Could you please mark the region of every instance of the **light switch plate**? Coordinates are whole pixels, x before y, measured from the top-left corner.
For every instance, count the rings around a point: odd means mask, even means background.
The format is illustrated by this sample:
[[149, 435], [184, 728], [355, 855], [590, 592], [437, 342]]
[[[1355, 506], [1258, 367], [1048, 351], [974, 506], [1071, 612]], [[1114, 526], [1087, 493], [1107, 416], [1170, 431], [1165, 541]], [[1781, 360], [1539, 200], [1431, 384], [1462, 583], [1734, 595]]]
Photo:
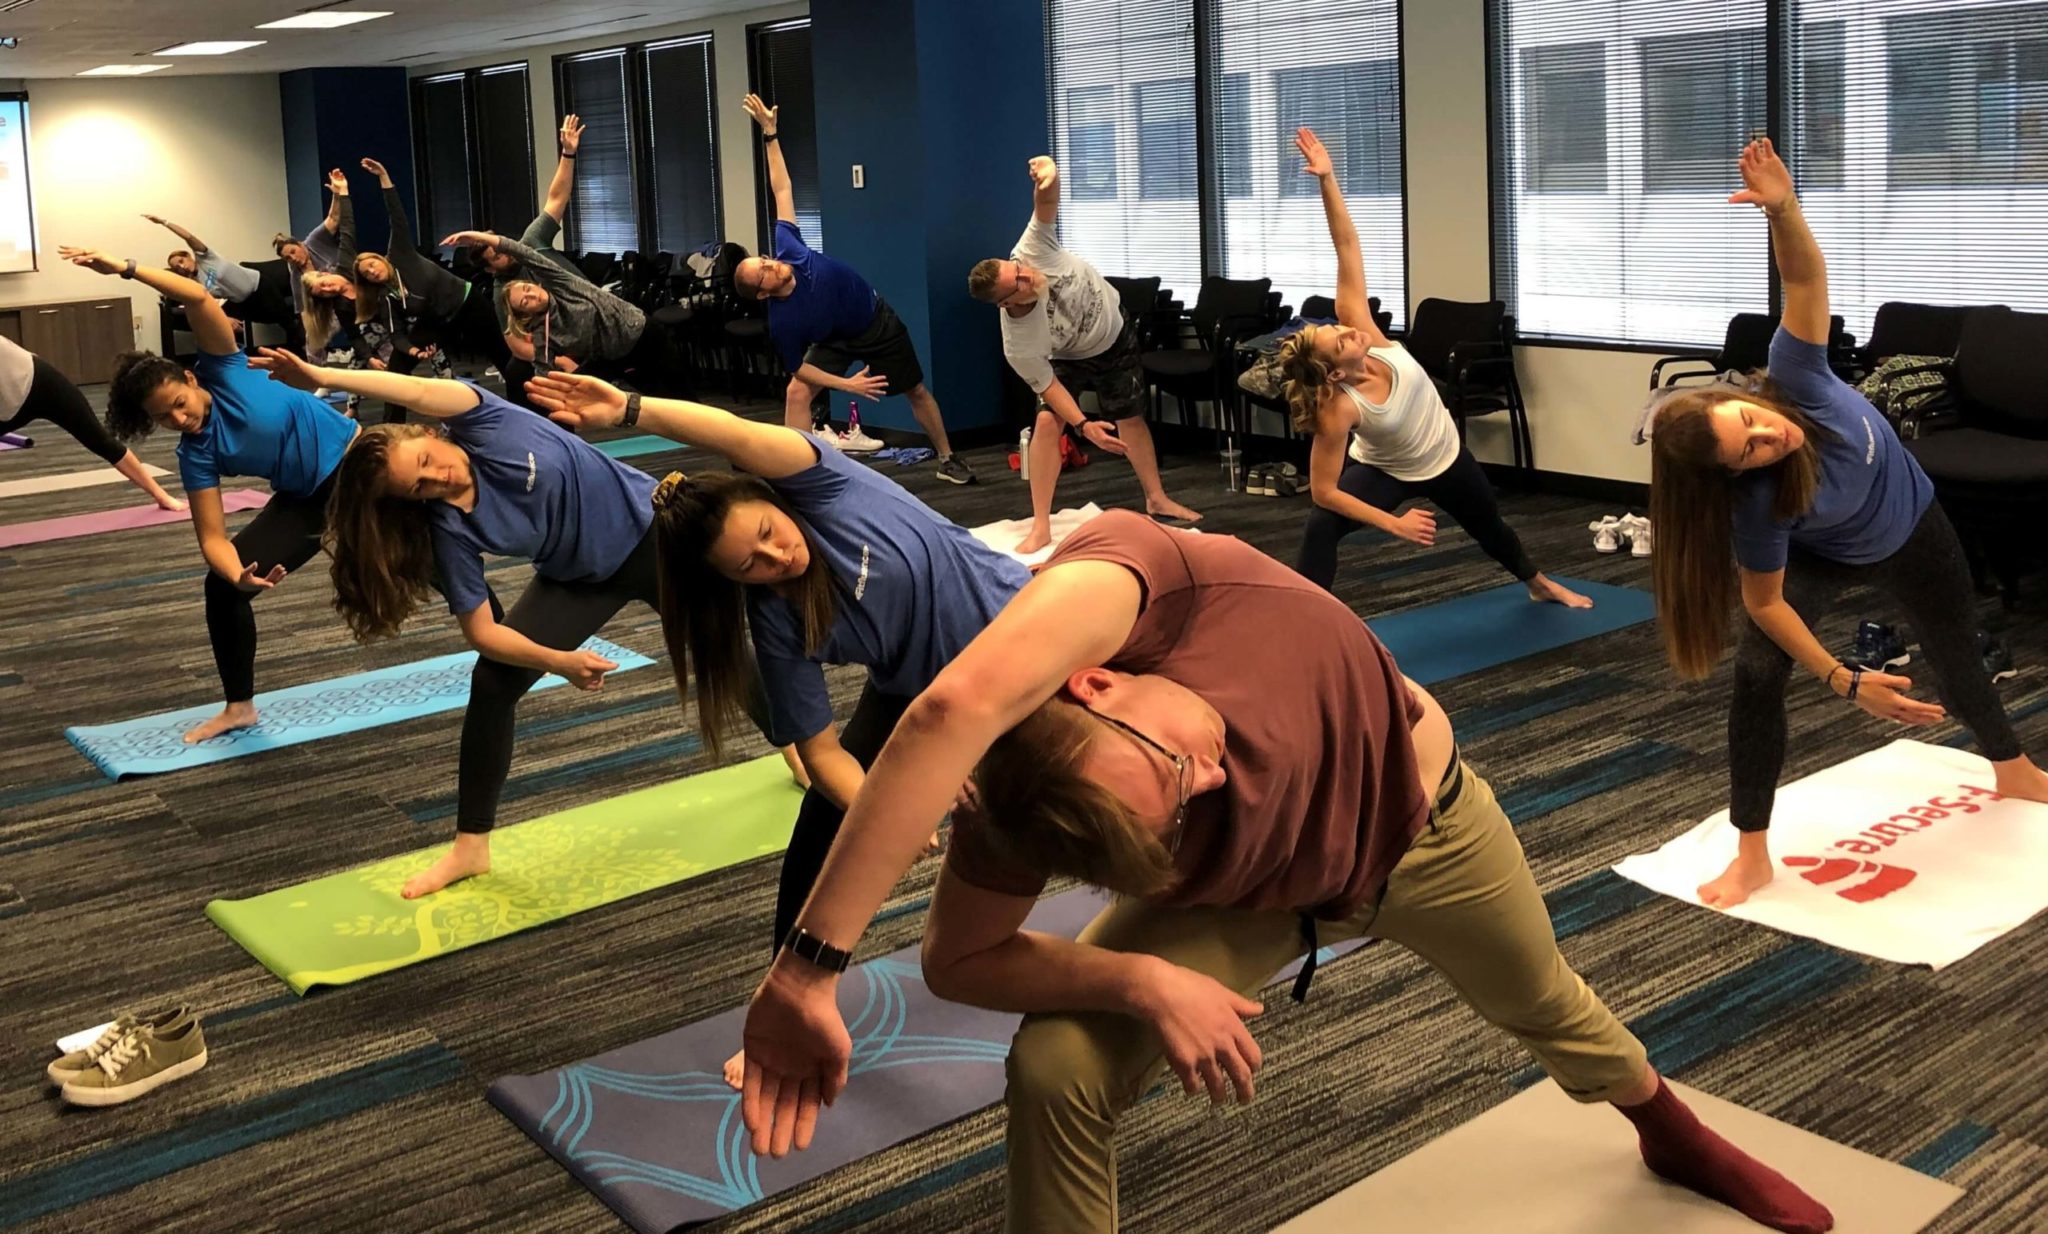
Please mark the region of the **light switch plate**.
[[856, 189], [864, 189], [864, 166], [856, 163], [852, 168], [852, 186]]

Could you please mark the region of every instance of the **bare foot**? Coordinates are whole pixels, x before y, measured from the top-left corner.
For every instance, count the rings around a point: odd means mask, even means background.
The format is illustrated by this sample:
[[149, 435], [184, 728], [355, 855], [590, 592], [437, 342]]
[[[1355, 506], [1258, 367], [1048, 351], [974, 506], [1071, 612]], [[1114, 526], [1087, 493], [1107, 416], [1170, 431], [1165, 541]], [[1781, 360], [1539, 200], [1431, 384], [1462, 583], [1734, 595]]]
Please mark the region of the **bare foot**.
[[730, 1057], [723, 1065], [723, 1077], [728, 1086], [735, 1091], [743, 1089], [745, 1069], [745, 1054], [743, 1049]]
[[1146, 510], [1149, 515], [1169, 518], [1191, 523], [1201, 521], [1203, 515], [1169, 498], [1164, 497], [1157, 499], [1147, 499]]
[[427, 869], [409, 879], [401, 890], [402, 897], [411, 900], [436, 892], [453, 883], [463, 879], [488, 873], [491, 867], [488, 835], [480, 833], [459, 833], [451, 850]]
[[1027, 556], [1044, 548], [1051, 543], [1051, 535], [1049, 527], [1041, 528], [1034, 526], [1033, 530], [1023, 540], [1019, 541], [1014, 550], [1018, 554]]
[[793, 780], [799, 788], [807, 790], [811, 787], [811, 779], [794, 746], [785, 746], [780, 751]]
[[2000, 795], [2048, 804], [2048, 773], [2035, 766], [2027, 757], [2021, 757], [1994, 765], [1996, 776], [1995, 789]]
[[1726, 909], [1744, 903], [1753, 893], [1772, 882], [1774, 873], [1769, 856], [1744, 852], [1735, 858], [1720, 877], [1698, 886], [1697, 892], [1703, 904], [1711, 908]]
[[1588, 597], [1564, 587], [1540, 572], [1527, 582], [1527, 590], [1532, 601], [1558, 603], [1574, 609], [1587, 609], [1593, 607], [1593, 601]]
[[225, 733], [255, 726], [258, 720], [258, 714], [251, 700], [226, 704], [221, 713], [186, 732], [183, 737], [184, 744], [195, 744]]

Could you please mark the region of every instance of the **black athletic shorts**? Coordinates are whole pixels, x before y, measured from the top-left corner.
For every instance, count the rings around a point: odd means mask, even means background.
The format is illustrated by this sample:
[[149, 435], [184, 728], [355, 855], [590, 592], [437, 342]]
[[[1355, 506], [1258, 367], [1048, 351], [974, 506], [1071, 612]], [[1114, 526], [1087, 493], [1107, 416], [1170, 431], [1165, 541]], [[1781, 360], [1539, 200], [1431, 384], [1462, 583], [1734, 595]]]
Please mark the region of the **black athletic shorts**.
[[1145, 412], [1143, 370], [1134, 327], [1128, 321], [1112, 346], [1096, 356], [1077, 360], [1052, 359], [1051, 364], [1058, 380], [1079, 404], [1079, 394], [1092, 390], [1097, 395], [1097, 406], [1090, 419], [1114, 421], [1143, 416]]
[[902, 395], [925, 383], [925, 377], [907, 328], [886, 301], [877, 294], [873, 320], [863, 333], [852, 339], [832, 340], [812, 345], [804, 355], [803, 361], [835, 375], [848, 375], [860, 365], [865, 365], [871, 373], [888, 378], [887, 395]]

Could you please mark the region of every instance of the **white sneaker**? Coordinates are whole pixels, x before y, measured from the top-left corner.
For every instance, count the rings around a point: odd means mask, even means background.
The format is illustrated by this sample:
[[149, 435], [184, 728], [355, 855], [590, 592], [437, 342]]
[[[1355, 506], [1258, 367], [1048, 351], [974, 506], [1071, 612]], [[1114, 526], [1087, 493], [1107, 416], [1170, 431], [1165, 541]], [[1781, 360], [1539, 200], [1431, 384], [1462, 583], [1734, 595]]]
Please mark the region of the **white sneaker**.
[[1621, 532], [1622, 522], [1614, 516], [1609, 515], [1588, 524], [1588, 529], [1594, 533], [1594, 547], [1597, 553], [1611, 554], [1619, 551], [1621, 544]]
[[1619, 520], [1622, 532], [1629, 540], [1631, 545], [1631, 556], [1638, 558], [1647, 558], [1653, 556], [1654, 536], [1651, 522], [1648, 518], [1630, 514]]
[[847, 431], [838, 435], [838, 446], [843, 452], [855, 454], [876, 453], [884, 448], [883, 442], [868, 435], [856, 424]]
[[828, 425], [812, 429], [815, 437], [823, 444], [835, 449], [840, 448], [840, 435]]

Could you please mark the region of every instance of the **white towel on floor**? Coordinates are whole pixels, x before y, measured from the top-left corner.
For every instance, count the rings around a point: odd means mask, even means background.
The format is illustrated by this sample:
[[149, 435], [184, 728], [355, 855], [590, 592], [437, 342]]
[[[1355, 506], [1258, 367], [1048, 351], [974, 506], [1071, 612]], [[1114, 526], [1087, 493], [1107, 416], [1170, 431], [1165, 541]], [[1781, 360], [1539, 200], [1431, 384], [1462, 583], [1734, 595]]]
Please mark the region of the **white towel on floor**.
[[1091, 502], [1078, 509], [1065, 509], [1055, 512], [1051, 517], [1052, 541], [1047, 547], [1026, 556], [1015, 552], [1015, 547], [1031, 530], [1031, 520], [1027, 518], [998, 521], [970, 529], [972, 535], [989, 547], [1009, 555], [1027, 565], [1036, 565], [1045, 561], [1074, 530], [1103, 512], [1100, 507]]

